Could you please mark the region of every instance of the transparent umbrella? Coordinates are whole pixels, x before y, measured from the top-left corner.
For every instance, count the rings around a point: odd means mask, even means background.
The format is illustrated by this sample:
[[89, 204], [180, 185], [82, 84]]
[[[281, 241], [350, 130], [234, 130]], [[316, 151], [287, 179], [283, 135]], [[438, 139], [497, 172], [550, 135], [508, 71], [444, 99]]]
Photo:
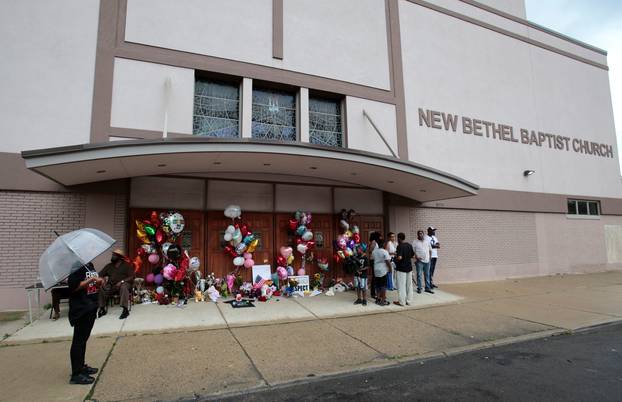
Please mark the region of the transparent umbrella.
[[84, 228], [59, 236], [42, 254], [39, 261], [39, 274], [43, 286], [46, 290], [68, 277], [72, 273], [78, 270], [85, 264], [91, 261], [111, 247], [116, 241], [105, 233], [95, 229], [89, 228]]

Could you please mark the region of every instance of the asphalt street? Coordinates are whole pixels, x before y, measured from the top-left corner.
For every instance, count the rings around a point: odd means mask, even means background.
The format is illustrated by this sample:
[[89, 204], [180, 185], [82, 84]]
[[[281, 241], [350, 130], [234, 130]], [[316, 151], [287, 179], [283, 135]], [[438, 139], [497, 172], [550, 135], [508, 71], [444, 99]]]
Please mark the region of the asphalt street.
[[441, 401], [622, 401], [622, 324], [604, 326], [580, 332], [425, 361], [403, 363], [390, 368], [323, 379], [313, 379], [290, 386], [276, 387], [265, 390], [225, 398], [221, 396], [203, 400], [268, 401], [329, 401], [333, 400], [364, 401], [380, 400]]

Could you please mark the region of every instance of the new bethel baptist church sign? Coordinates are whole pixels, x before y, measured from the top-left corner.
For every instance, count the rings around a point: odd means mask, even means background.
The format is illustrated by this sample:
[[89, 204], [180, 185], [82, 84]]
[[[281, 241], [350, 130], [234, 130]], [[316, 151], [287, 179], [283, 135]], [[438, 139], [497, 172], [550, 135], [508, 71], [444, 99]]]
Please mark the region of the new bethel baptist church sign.
[[610, 158], [614, 158], [612, 145], [605, 144], [554, 134], [520, 128], [516, 130], [511, 126], [473, 118], [466, 117], [448, 113], [431, 110], [426, 110], [418, 108], [419, 126], [448, 131], [460, 132], [464, 134], [535, 146], [541, 147], [546, 146], [551, 149], [574, 152]]

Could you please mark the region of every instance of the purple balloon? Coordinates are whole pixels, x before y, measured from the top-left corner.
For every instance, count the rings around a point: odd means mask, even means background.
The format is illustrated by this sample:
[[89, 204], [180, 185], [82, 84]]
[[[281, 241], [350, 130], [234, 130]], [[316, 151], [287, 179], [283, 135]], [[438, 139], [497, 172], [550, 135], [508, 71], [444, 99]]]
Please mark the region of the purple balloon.
[[160, 285], [163, 281], [163, 277], [162, 274], [156, 274], [154, 278], [154, 282], [156, 285]]
[[355, 247], [355, 242], [353, 240], [349, 240], [347, 244], [347, 245], [350, 249], [354, 249]]
[[145, 277], [147, 283], [151, 283], [154, 282], [155, 276], [153, 273], [149, 273], [148, 275], [147, 273], [146, 279]]

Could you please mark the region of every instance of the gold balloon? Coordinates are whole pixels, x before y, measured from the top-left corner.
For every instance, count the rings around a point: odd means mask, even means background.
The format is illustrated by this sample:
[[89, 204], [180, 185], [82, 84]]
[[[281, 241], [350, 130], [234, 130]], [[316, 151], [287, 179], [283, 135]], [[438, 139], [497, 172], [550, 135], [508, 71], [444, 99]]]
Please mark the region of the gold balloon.
[[151, 243], [149, 239], [147, 237], [145, 232], [137, 229], [136, 233], [139, 240], [144, 243], [147, 244]]
[[246, 251], [250, 253], [254, 252], [259, 243], [259, 239], [254, 239], [248, 246], [247, 250]]
[[349, 230], [348, 230], [343, 234], [348, 237], [348, 238], [352, 236], [352, 232]]
[[135, 219], [136, 226], [138, 231], [144, 232], [144, 223], [137, 219], [136, 221]]
[[287, 261], [288, 265], [291, 265], [295, 258], [293, 254], [291, 255], [287, 258]]

